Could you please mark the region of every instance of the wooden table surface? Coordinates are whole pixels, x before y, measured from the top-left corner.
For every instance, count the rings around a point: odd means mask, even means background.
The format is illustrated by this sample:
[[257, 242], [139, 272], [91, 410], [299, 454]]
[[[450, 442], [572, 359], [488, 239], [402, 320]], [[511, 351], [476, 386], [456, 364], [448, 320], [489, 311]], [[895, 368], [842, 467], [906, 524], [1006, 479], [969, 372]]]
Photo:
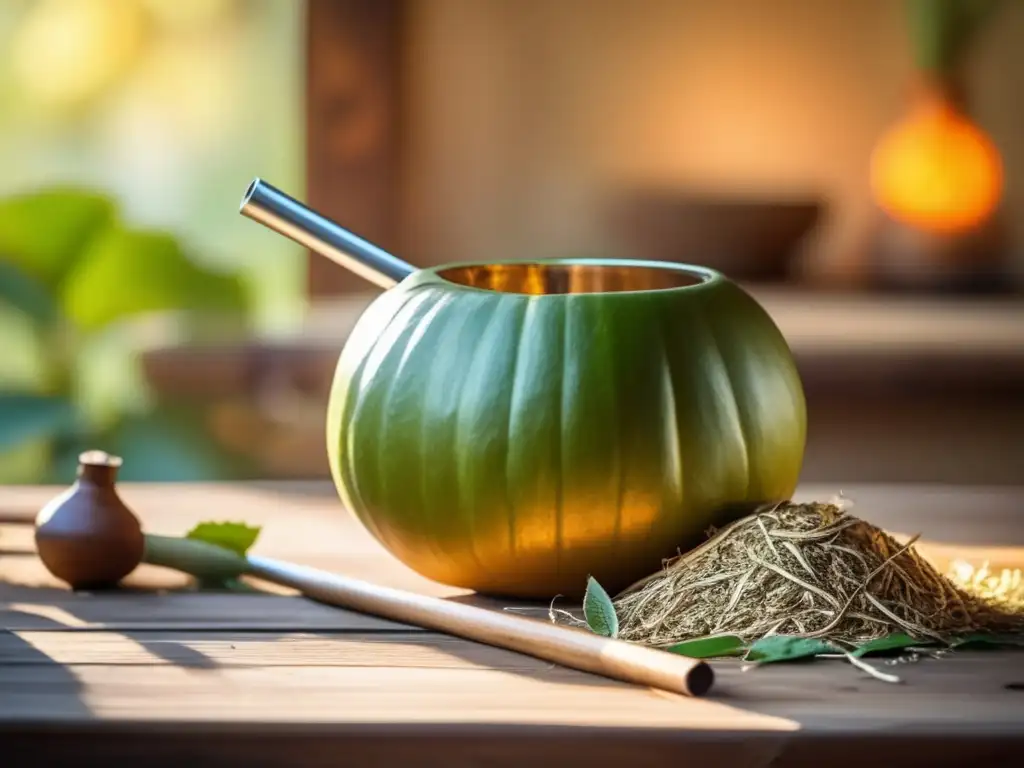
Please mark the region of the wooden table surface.
[[[706, 699], [690, 699], [611, 681], [521, 655], [317, 604], [270, 586], [265, 594], [188, 594], [178, 574], [144, 565], [115, 593], [73, 594], [48, 575], [34, 554], [30, 526], [0, 522], [0, 766], [79, 765], [83, 755], [116, 761], [144, 760], [147, 766], [214, 766], [242, 762], [258, 766], [399, 765], [617, 765], [807, 766], [811, 765], [1024, 765], [1024, 652], [966, 652], [889, 668], [904, 679], [897, 685], [880, 682], [842, 661], [824, 660], [743, 670], [737, 662], [715, 662], [717, 684]], [[426, 581], [391, 558], [347, 515], [328, 484], [121, 486], [122, 495], [152, 532], [181, 533], [200, 519], [241, 520], [265, 526], [254, 552], [445, 597], [507, 607]], [[923, 533], [919, 550], [944, 569], [953, 557], [1011, 567], [1024, 566], [1024, 488], [875, 487], [840, 489], [855, 502], [855, 513], [898, 534]], [[0, 520], [28, 519], [58, 488], [0, 488]], [[805, 487], [797, 497], [827, 499], [840, 488]]]

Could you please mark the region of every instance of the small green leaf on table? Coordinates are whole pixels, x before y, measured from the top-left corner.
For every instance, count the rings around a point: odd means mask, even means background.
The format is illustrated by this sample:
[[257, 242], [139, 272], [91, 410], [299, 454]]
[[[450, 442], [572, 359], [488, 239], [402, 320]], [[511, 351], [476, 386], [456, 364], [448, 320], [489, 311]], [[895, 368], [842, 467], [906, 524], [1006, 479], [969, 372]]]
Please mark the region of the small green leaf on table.
[[607, 637], [617, 638], [618, 630], [618, 619], [611, 599], [605, 590], [593, 577], [588, 577], [588, 584], [583, 603], [583, 611], [588, 627], [597, 634]]
[[753, 644], [746, 655], [747, 660], [763, 664], [769, 663], [791, 661], [826, 654], [835, 654], [843, 652], [826, 642], [815, 638], [806, 638], [782, 635], [775, 635], [762, 638]]
[[745, 650], [745, 646], [741, 638], [734, 635], [721, 635], [698, 638], [682, 642], [672, 646], [666, 649], [670, 652], [697, 659], [733, 656], [740, 654]]
[[215, 581], [200, 579], [197, 584], [199, 590], [204, 591], [219, 591], [242, 592], [258, 593], [260, 590], [237, 578], [233, 578], [220, 581]]
[[183, 539], [172, 537], [148, 536], [148, 562], [182, 570], [193, 575], [200, 590], [255, 591], [240, 578], [247, 570], [246, 554], [258, 538], [261, 528], [240, 522], [201, 522], [191, 529]]
[[[215, 541], [208, 541], [198, 536], [167, 536], [148, 533], [144, 536], [146, 544], [143, 561], [149, 564], [174, 569], [193, 576], [202, 589], [232, 589], [240, 577], [249, 571], [249, 563], [245, 556], [229, 546], [221, 544], [230, 537], [219, 535], [212, 535]], [[213, 524], [214, 529], [219, 524]]]
[[897, 632], [867, 642], [852, 651], [851, 655], [858, 658], [869, 654], [904, 649], [910, 647], [923, 647], [931, 644], [930, 641], [916, 639], [902, 632]]
[[980, 633], [963, 637], [950, 644], [957, 650], [974, 650], [1003, 648], [1024, 647], [1024, 634], [986, 634]]
[[186, 538], [203, 541], [231, 550], [240, 556], [244, 557], [257, 539], [261, 530], [259, 526], [254, 527], [240, 522], [201, 522], [187, 533]]

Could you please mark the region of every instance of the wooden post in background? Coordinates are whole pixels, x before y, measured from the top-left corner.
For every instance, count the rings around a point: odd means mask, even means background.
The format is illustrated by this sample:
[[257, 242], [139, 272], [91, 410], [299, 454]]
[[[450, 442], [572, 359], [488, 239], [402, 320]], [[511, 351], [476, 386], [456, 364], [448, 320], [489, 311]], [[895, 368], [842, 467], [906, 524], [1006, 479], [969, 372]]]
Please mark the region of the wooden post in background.
[[[306, 197], [309, 204], [358, 234], [390, 250], [398, 250], [399, 210], [401, 167], [399, 126], [402, 42], [406, 0], [307, 0]], [[308, 284], [310, 298], [366, 291], [372, 287], [322, 257], [310, 253]]]

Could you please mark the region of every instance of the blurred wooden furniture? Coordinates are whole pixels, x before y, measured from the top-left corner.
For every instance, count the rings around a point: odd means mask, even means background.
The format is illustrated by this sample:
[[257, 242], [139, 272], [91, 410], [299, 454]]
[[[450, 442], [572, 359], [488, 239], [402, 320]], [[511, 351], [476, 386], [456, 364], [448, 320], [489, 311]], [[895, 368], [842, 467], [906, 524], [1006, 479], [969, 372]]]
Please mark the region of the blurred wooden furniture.
[[[276, 589], [265, 594], [200, 594], [172, 591], [183, 583], [178, 575], [147, 566], [136, 572], [125, 591], [73, 595], [47, 574], [33, 551], [28, 521], [57, 488], [0, 488], [0, 609], [0, 745], [7, 765], [57, 766], [142, 760], [149, 766], [249, 764], [295, 768], [335, 765], [488, 766], [550, 765], [677, 766], [681, 754], [693, 764], [775, 766], [833, 765], [898, 764], [905, 766], [1020, 764], [1024, 758], [1024, 653], [968, 652], [893, 668], [905, 679], [902, 685], [883, 684], [839, 660], [744, 670], [735, 662], [715, 662], [719, 683], [707, 700], [673, 696], [557, 667], [517, 654], [319, 605]], [[239, 519], [265, 526], [255, 551], [455, 599], [477, 598], [427, 581], [392, 560], [341, 508], [331, 487], [321, 483], [120, 487], [149, 530], [176, 533], [202, 518]], [[993, 565], [1024, 566], [1024, 528], [1018, 523], [1021, 488], [983, 489], [847, 487], [861, 514], [893, 531], [925, 533], [921, 550], [941, 567], [953, 556], [993, 560]], [[801, 498], [823, 498], [833, 489], [807, 486]]]
[[787, 199], [769, 195], [744, 197], [706, 194], [681, 189], [653, 187], [623, 190], [609, 201], [606, 215], [609, 239], [616, 251], [632, 257], [700, 264], [722, 272], [732, 279], [777, 284], [797, 276], [794, 265], [797, 248], [823, 217], [824, 202], [813, 197]]
[[[403, 28], [408, 0], [306, 0], [306, 189], [305, 198], [313, 208], [344, 222], [345, 226], [394, 253], [399, 251], [402, 142], [401, 127]], [[365, 289], [365, 281], [310, 253], [307, 286], [311, 296], [337, 295]]]

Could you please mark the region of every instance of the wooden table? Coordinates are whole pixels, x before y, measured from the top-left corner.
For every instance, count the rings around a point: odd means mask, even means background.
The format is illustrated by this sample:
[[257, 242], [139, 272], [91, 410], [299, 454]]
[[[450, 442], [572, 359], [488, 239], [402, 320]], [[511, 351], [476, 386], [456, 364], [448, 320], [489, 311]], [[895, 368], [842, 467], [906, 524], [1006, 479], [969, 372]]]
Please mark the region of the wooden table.
[[[1024, 652], [973, 652], [896, 667], [903, 684], [881, 683], [841, 660], [779, 665], [743, 671], [737, 662], [716, 662], [717, 683], [708, 699], [689, 699], [606, 680], [520, 655], [320, 605], [271, 587], [271, 594], [191, 594], [173, 591], [184, 582], [177, 574], [142, 566], [120, 593], [72, 594], [46, 573], [32, 551], [31, 527], [0, 523], [0, 766], [80, 765], [83, 756], [155, 766], [324, 766], [599, 765], [817, 766], [821, 765], [1024, 765]], [[474, 597], [421, 579], [385, 554], [342, 509], [331, 487], [321, 484], [121, 486], [122, 494], [152, 532], [180, 533], [200, 519], [240, 519], [266, 527], [253, 551], [458, 600]], [[856, 502], [856, 513], [897, 533], [925, 533], [920, 550], [944, 568], [954, 556], [1018, 568], [1024, 561], [1024, 489], [855, 487], [841, 489]], [[0, 491], [0, 517], [26, 519], [59, 489], [3, 487]], [[840, 489], [806, 487], [798, 498], [828, 498]]]

